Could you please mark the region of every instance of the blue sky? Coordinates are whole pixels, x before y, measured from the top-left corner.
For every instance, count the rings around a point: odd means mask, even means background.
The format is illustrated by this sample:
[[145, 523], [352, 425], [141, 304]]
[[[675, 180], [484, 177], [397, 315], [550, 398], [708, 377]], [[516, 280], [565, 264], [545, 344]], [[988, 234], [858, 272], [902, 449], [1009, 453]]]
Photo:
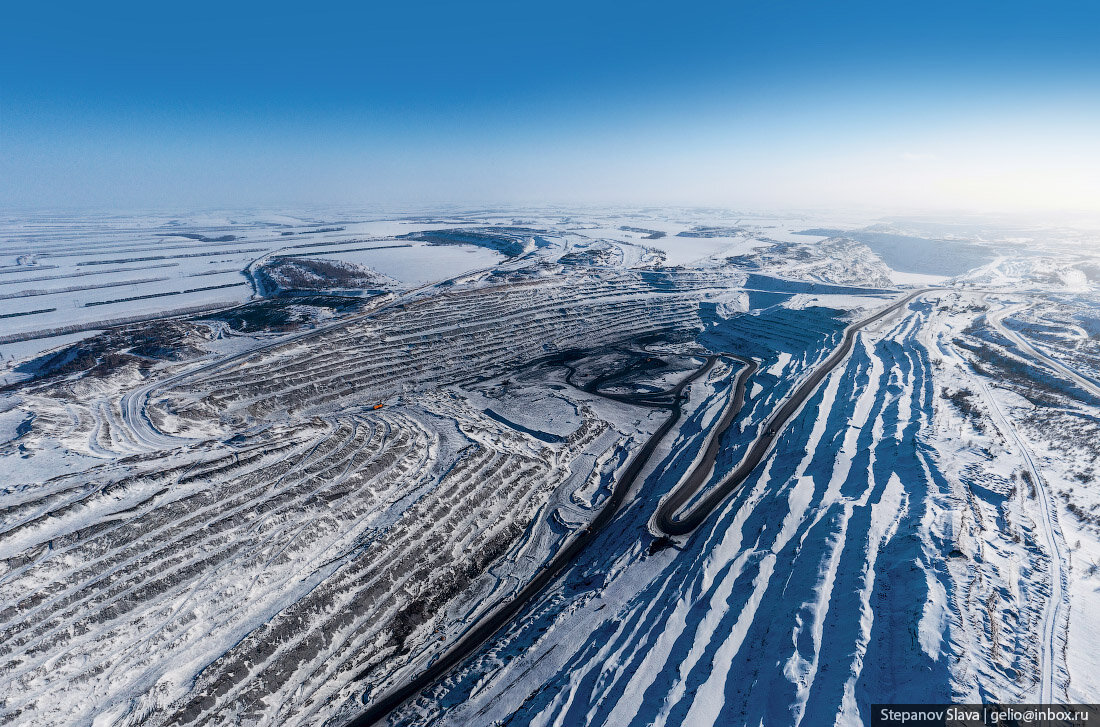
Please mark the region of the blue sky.
[[843, 206], [946, 209], [1093, 208], [1100, 203], [1100, 10], [1090, 3], [837, 2], [601, 3], [566, 1], [550, 3], [23, 3], [6, 5], [0, 19], [0, 202], [14, 206], [176, 209], [290, 204], [577, 203], [688, 204], [778, 208]]

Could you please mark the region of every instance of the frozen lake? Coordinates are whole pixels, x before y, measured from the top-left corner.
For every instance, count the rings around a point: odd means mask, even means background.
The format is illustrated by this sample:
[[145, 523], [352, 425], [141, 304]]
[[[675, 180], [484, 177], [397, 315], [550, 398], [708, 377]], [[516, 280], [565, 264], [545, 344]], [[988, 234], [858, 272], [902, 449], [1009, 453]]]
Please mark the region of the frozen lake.
[[376, 249], [343, 251], [324, 255], [323, 259], [338, 259], [367, 266], [402, 283], [416, 285], [454, 276], [462, 273], [492, 266], [504, 260], [504, 256], [494, 251], [470, 245], [432, 245], [414, 242], [411, 246], [392, 246]]

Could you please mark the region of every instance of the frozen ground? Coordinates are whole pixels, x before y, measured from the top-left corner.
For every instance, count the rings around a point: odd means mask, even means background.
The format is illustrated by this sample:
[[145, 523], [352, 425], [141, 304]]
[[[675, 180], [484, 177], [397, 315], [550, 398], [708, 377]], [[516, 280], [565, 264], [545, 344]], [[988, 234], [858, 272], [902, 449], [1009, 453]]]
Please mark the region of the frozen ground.
[[[385, 718], [393, 725], [863, 725], [873, 702], [1100, 702], [1100, 462], [1100, 246], [1081, 232], [1004, 225], [681, 210], [443, 209], [402, 216], [336, 211], [0, 219], [0, 377], [0, 722], [23, 725], [342, 724], [456, 653], [459, 664]], [[665, 538], [653, 521], [658, 506], [696, 467], [711, 435], [719, 445], [701, 495], [731, 473], [757, 436], [771, 439], [767, 454], [740, 487], [686, 537]], [[846, 327], [933, 283], [889, 316], [858, 331], [851, 353], [825, 377], [785, 426], [769, 432], [768, 420], [839, 344]], [[542, 577], [548, 583], [484, 642], [464, 640]], [[718, 430], [742, 369], [731, 353], [755, 360], [743, 405], [727, 430]], [[666, 393], [695, 372], [674, 425], [658, 438], [674, 407]], [[616, 511], [605, 510], [622, 481], [634, 482]]]

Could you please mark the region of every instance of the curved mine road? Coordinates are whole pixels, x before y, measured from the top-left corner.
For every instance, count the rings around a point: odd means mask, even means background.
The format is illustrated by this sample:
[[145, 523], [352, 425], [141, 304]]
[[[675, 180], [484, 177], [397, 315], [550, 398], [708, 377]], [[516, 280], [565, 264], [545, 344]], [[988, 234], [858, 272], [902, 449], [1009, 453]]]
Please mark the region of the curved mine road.
[[853, 347], [856, 335], [861, 329], [886, 317], [903, 307], [915, 298], [932, 289], [926, 288], [912, 293], [878, 313], [850, 325], [845, 331], [841, 344], [796, 388], [782, 405], [767, 421], [763, 432], [759, 434], [737, 467], [682, 517], [676, 517], [677, 512], [698, 490], [712, 472], [720, 438], [743, 405], [745, 380], [742, 376], [734, 396], [709, 444], [700, 463], [658, 509], [654, 519], [656, 527], [668, 536], [683, 536], [693, 531], [753, 472], [771, 448], [779, 433], [826, 376], [846, 357]]
[[710, 354], [702, 366], [669, 390], [628, 395], [606, 394], [597, 391], [600, 379], [583, 388], [604, 397], [650, 407], [670, 408], [670, 416], [646, 442], [632, 460], [595, 518], [538, 571], [529, 583], [515, 595], [498, 606], [420, 674], [371, 703], [366, 710], [348, 723], [348, 727], [371, 727], [396, 708], [442, 677], [517, 615], [526, 603], [541, 592], [587, 545], [600, 530], [607, 525], [618, 511], [631, 487], [650, 459], [659, 443], [682, 416], [683, 390], [713, 367], [720, 357], [727, 355], [746, 364], [738, 373], [734, 394], [719, 424], [720, 430], [712, 434], [702, 457], [687, 478], [660, 507], [655, 519], [658, 527], [669, 535], [689, 534], [731, 493], [748, 477], [770, 449], [780, 430], [793, 416], [821, 382], [850, 352], [859, 330], [892, 314], [932, 288], [925, 288], [913, 292], [879, 312], [848, 327], [838, 348], [807, 377], [769, 420], [736, 469], [682, 517], [676, 518], [676, 511], [693, 496], [712, 472], [720, 438], [741, 409], [748, 376], [756, 370], [756, 363], [744, 357], [730, 354]]
[[734, 354], [725, 354], [744, 364], [737, 376], [732, 397], [717, 425], [713, 427], [698, 464], [692, 468], [685, 479], [668, 497], [657, 510], [654, 520], [655, 528], [668, 535], [680, 535], [693, 530], [728, 493], [720, 486], [706, 496], [693, 510], [690, 516], [679, 521], [675, 515], [696, 493], [712, 474], [722, 438], [743, 406], [748, 378], [758, 369], [758, 363], [752, 359]]
[[[1003, 336], [1014, 343], [1021, 350], [1030, 354], [1034, 358], [1045, 363], [1072, 381], [1087, 392], [1100, 399], [1100, 384], [1079, 374], [1059, 360], [1048, 354], [1029, 342], [1021, 335], [1003, 324], [1003, 319], [1015, 313], [1028, 308], [1030, 304], [1025, 303], [1006, 307], [998, 311], [988, 313], [986, 317], [990, 324]], [[989, 303], [988, 294], [982, 297]]]

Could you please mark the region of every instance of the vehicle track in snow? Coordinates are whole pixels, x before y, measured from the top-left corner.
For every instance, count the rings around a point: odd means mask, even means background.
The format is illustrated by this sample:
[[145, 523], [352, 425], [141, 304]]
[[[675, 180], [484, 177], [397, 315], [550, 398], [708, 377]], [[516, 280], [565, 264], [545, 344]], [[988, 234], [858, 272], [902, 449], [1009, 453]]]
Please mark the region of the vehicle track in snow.
[[1042, 518], [1043, 532], [1052, 562], [1051, 575], [1051, 593], [1043, 604], [1040, 640], [1040, 671], [1037, 701], [1043, 704], [1055, 703], [1055, 677], [1057, 653], [1057, 634], [1066, 597], [1065, 582], [1065, 564], [1066, 560], [1062, 535], [1053, 512], [1052, 497], [1030, 452], [1014, 426], [1003, 413], [985, 382], [979, 379], [980, 385], [1000, 428], [1017, 446], [1035, 485]]
[[[1011, 421], [1002, 411], [984, 379], [978, 378], [979, 383], [1001, 430], [1017, 445], [1035, 486], [1042, 519], [1043, 531], [1051, 561], [1051, 593], [1043, 605], [1040, 639], [1040, 672], [1037, 699], [1038, 703], [1049, 704], [1065, 696], [1055, 694], [1058, 646], [1058, 635], [1063, 619], [1061, 614], [1067, 600], [1066, 583], [1067, 579], [1065, 545], [1052, 502], [1053, 498], [1027, 446]], [[1021, 304], [987, 315], [987, 319], [994, 328], [1024, 352], [1049, 363], [1091, 392], [1100, 395], [1100, 389], [1027, 343], [1022, 337], [1002, 325], [1002, 318], [1028, 306]]]

